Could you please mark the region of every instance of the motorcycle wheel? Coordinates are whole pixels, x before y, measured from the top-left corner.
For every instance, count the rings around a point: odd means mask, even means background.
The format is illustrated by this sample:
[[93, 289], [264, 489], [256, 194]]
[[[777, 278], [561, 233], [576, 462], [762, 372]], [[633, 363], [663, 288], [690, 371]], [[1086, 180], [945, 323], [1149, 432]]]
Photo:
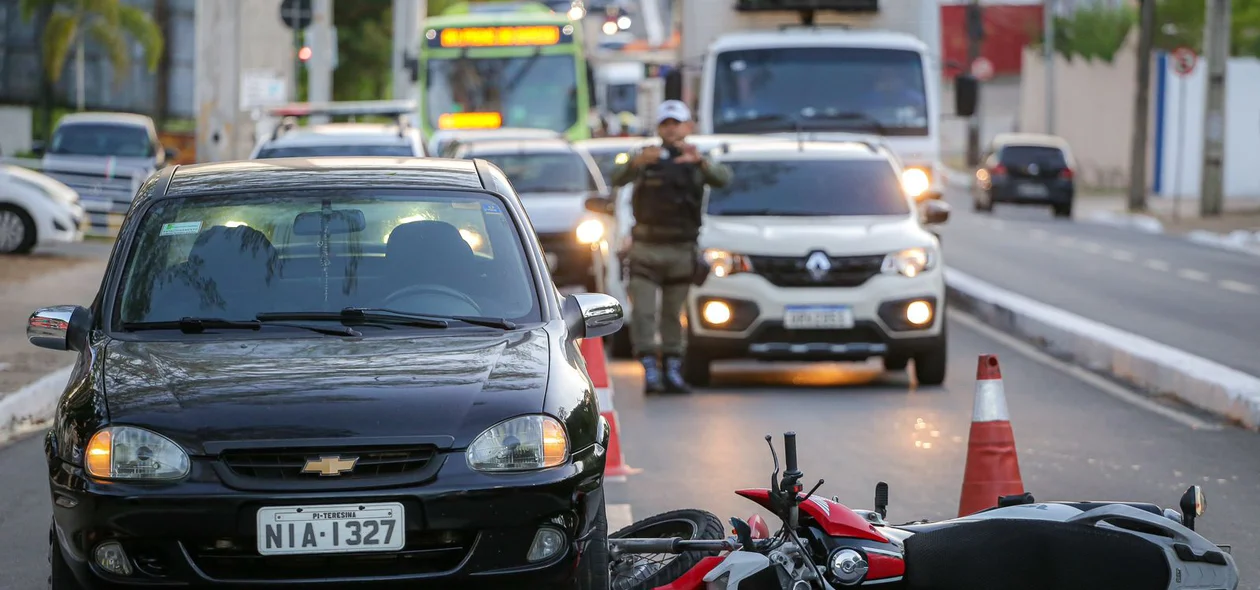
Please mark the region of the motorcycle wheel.
[[[702, 552], [698, 551], [672, 555], [625, 554], [615, 559], [610, 565], [612, 590], [650, 590], [673, 582], [699, 563], [703, 558], [717, 555], [717, 552]], [[725, 538], [725, 530], [717, 516], [707, 511], [690, 509], [683, 509], [659, 514], [638, 521], [609, 535], [610, 539], [625, 538], [658, 538], [677, 537], [689, 540], [719, 540]]]

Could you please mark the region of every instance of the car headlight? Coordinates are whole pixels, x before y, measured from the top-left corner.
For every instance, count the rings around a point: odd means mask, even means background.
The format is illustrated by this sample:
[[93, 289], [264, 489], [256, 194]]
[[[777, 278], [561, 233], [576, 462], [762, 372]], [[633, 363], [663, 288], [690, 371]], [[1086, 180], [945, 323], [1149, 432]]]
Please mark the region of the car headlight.
[[920, 168], [908, 168], [903, 170], [901, 182], [904, 189], [908, 196], [915, 198], [920, 196], [929, 190], [931, 184], [930, 179], [926, 171]]
[[717, 277], [722, 277], [741, 272], [752, 272], [752, 262], [745, 256], [718, 249], [706, 249], [703, 254], [704, 259], [710, 266], [712, 274]]
[[539, 415], [527, 415], [507, 420], [489, 428], [480, 434], [467, 449], [466, 456], [468, 465], [472, 470], [499, 472], [535, 470], [563, 465], [568, 458], [569, 448], [566, 431], [558, 420], [549, 416]]
[[581, 222], [574, 231], [579, 244], [593, 244], [603, 238], [605, 231], [604, 223], [597, 219], [588, 219]]
[[911, 248], [899, 252], [887, 255], [882, 264], [881, 272], [891, 274], [900, 274], [907, 277], [914, 277], [934, 267], [936, 263], [936, 254], [934, 250], [923, 248]]
[[190, 461], [186, 452], [172, 441], [154, 432], [134, 427], [119, 426], [102, 429], [91, 438], [85, 452], [85, 463], [87, 472], [96, 478], [123, 480], [170, 480], [184, 478], [190, 472]]

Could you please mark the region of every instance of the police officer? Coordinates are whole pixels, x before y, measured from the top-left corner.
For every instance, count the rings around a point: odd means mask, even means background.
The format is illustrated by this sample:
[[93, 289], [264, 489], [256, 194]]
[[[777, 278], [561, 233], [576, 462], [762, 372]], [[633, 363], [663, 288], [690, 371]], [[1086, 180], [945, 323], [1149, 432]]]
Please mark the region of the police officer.
[[[635, 354], [644, 366], [647, 392], [652, 393], [664, 392], [683, 393], [690, 391], [683, 373], [683, 337], [680, 315], [699, 263], [697, 242], [700, 228], [705, 186], [722, 187], [730, 180], [728, 167], [700, 155], [696, 147], [684, 142], [692, 127], [691, 112], [684, 102], [668, 99], [659, 106], [656, 121], [662, 146], [644, 148], [615, 168], [611, 176], [613, 186], [634, 182], [632, 208], [635, 220], [627, 259], [630, 272], [629, 296], [632, 304], [631, 339]], [[661, 345], [655, 344], [659, 327]], [[664, 367], [658, 358], [661, 353], [664, 357]]]

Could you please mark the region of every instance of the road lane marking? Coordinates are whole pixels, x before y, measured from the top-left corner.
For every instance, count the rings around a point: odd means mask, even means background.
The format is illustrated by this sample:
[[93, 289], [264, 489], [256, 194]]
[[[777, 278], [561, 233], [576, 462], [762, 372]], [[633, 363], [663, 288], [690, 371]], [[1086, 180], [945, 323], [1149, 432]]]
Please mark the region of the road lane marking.
[[1178, 276], [1184, 279], [1201, 282], [1206, 282], [1209, 276], [1205, 273], [1200, 271], [1189, 269], [1182, 269], [1177, 272]]
[[971, 315], [956, 309], [950, 309], [950, 318], [968, 327], [1019, 352], [1029, 358], [1073, 377], [1122, 401], [1162, 416], [1195, 430], [1214, 431], [1222, 430], [1222, 425], [1207, 421], [1165, 405], [1081, 367], [1070, 364], [1049, 355], [1032, 345], [1016, 337], [993, 328]]
[[1218, 286], [1224, 289], [1246, 294], [1253, 294], [1257, 293], [1257, 288], [1249, 284], [1231, 280], [1222, 280], [1218, 282]]
[[615, 532], [620, 530], [633, 524], [632, 508], [630, 504], [606, 504], [606, 510], [609, 532]]
[[1121, 261], [1131, 261], [1135, 258], [1134, 254], [1126, 251], [1120, 250], [1113, 250], [1110, 254], [1111, 258]]
[[1171, 268], [1167, 263], [1159, 260], [1147, 260], [1144, 264], [1146, 268], [1158, 271], [1167, 271]]

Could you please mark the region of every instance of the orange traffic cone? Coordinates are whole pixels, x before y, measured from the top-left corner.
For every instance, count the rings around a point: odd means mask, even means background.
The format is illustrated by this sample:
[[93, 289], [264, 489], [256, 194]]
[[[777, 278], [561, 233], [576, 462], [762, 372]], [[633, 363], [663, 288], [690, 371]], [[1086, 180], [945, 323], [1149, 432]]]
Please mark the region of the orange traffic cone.
[[1016, 448], [997, 355], [980, 355], [979, 359], [971, 428], [959, 510], [959, 518], [995, 506], [1000, 496], [1024, 494], [1024, 490], [1019, 468]]
[[626, 465], [622, 452], [620, 442], [619, 424], [613, 401], [613, 391], [607, 368], [607, 359], [602, 338], [581, 339], [581, 351], [586, 362], [588, 373], [594, 385], [601, 415], [609, 425], [610, 433], [605, 471], [605, 477], [621, 478], [642, 471]]

